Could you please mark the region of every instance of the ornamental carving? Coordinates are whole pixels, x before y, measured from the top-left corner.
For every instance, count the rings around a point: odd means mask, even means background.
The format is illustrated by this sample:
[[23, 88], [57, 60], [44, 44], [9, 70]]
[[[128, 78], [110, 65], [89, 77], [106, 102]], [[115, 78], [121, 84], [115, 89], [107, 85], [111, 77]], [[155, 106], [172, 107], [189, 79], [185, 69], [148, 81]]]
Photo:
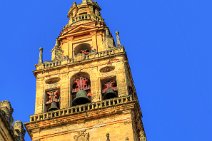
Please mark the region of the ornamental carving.
[[90, 88], [89, 79], [88, 79], [84, 77], [80, 77], [76, 79], [75, 80], [73, 86], [73, 88], [72, 93], [76, 93], [81, 90], [88, 91], [86, 90], [90, 90]]
[[58, 87], [58, 83], [53, 83], [55, 84], [48, 84], [46, 85], [46, 89], [52, 89]]
[[79, 134], [74, 136], [75, 141], [89, 141], [89, 136], [90, 138], [89, 133], [86, 133], [86, 131], [81, 131], [77, 133]]
[[59, 101], [59, 90], [50, 90], [52, 91], [48, 91], [47, 94], [47, 99], [46, 104], [50, 104], [54, 102], [58, 103]]
[[59, 89], [52, 89], [54, 90], [50, 90], [46, 92], [46, 104], [45, 102], [46, 106], [47, 111], [51, 111], [58, 110], [60, 107], [60, 93]]
[[87, 55], [91, 52], [87, 49], [84, 49], [83, 51], [83, 49], [79, 52], [85, 55]]
[[61, 47], [60, 48], [60, 43], [58, 39], [57, 39], [54, 47], [52, 51], [52, 52], [54, 55], [55, 56], [54, 61], [61, 61], [63, 58], [63, 51]]
[[117, 85], [115, 81], [110, 81], [105, 83], [103, 88], [102, 93], [105, 93], [110, 89], [114, 90], [112, 91], [117, 91]]

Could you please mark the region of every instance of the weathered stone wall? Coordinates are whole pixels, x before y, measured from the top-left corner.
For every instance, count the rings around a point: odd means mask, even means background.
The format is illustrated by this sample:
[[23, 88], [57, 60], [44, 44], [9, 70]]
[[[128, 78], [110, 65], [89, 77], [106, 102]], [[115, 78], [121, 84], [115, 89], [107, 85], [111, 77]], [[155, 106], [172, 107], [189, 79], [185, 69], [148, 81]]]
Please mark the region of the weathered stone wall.
[[125, 141], [126, 138], [129, 138], [130, 141], [134, 141], [134, 136], [132, 125], [131, 113], [132, 112], [128, 111], [122, 114], [111, 115], [111, 116], [98, 119], [92, 120], [85, 122], [82, 121], [74, 124], [60, 125], [57, 126], [57, 127], [40, 130], [40, 131], [33, 134], [33, 141], [38, 141], [36, 140], [43, 141], [77, 141], [76, 138], [81, 136], [87, 136], [84, 134], [89, 134], [89, 138], [88, 136], [87, 139], [81, 141], [106, 141], [106, 134], [109, 133], [111, 141]]
[[[107, 59], [99, 61], [94, 61], [86, 63], [84, 63], [68, 67], [64, 67], [60, 69], [57, 69], [49, 71], [48, 70], [43, 73], [38, 74], [36, 80], [36, 105], [35, 114], [46, 112], [45, 107], [45, 90], [53, 88], [60, 88], [61, 98], [60, 102], [61, 108], [60, 106], [61, 109], [70, 107], [72, 102], [70, 88], [71, 90], [71, 86], [70, 82], [73, 76], [78, 73], [84, 72], [90, 75], [91, 86], [92, 102], [96, 102], [102, 100], [101, 79], [105, 79], [106, 78], [115, 76], [116, 77], [117, 85], [119, 96], [121, 96], [128, 95], [127, 84], [127, 78], [125, 72], [126, 67], [124, 66], [125, 58], [124, 56], [114, 57], [109, 60]], [[56, 83], [52, 84], [48, 84], [45, 82], [49, 79], [54, 78], [56, 77], [60, 78], [60, 81]], [[108, 66], [114, 66], [114, 70], [111, 71], [106, 73], [99, 71], [103, 68]], [[109, 62], [110, 64], [107, 63]]]
[[9, 101], [1, 101], [0, 104], [0, 141], [24, 141], [25, 129], [24, 131], [23, 125], [21, 121], [17, 121], [13, 123], [13, 119], [12, 112], [13, 114], [13, 109]]
[[[96, 2], [83, 0], [81, 4], [74, 3], [68, 13], [69, 21], [67, 25], [63, 28], [52, 52], [52, 60], [48, 62], [43, 62], [41, 56], [34, 72], [36, 79], [36, 95], [35, 114], [30, 117], [30, 122], [25, 124], [30, 135], [34, 141], [119, 141], [145, 141], [145, 137], [141, 139], [141, 136], [145, 136], [141, 119], [140, 109], [135, 108], [138, 103], [135, 95], [135, 91], [125, 51], [120, 41], [119, 32], [116, 33], [117, 45], [115, 45], [112, 35], [101, 16], [100, 8]], [[84, 98], [91, 100], [91, 104], [81, 105], [86, 103], [81, 103], [77, 106], [72, 106], [73, 96], [77, 95], [80, 90], [84, 91]], [[52, 111], [48, 106], [56, 103], [58, 110]], [[51, 94], [55, 97], [51, 97], [48, 90], [54, 90], [61, 91], [56, 94]], [[81, 74], [80, 78], [80, 82], [75, 80], [76, 74]], [[113, 94], [113, 97], [106, 98], [105, 94]], [[72, 87], [74, 81], [78, 88], [75, 87], [73, 92]], [[42, 51], [39, 55], [42, 56]], [[77, 82], [81, 83], [79, 86]], [[49, 98], [51, 100], [49, 105]], [[83, 73], [86, 77], [82, 76]], [[81, 88], [85, 86], [87, 88]]]
[[14, 140], [10, 133], [8, 129], [10, 127], [7, 127], [1, 117], [0, 119], [0, 141], [14, 141]]

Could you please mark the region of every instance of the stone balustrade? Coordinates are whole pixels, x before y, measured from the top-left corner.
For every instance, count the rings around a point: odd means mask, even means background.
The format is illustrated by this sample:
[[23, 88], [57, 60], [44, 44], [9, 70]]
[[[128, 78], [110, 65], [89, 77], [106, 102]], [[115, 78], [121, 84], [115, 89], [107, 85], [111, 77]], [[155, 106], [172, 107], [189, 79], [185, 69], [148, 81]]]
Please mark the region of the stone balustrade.
[[123, 53], [125, 52], [123, 47], [118, 47], [113, 49], [100, 52], [93, 52], [87, 55], [81, 54], [85, 56], [83, 57], [79, 60], [75, 58], [76, 59], [71, 59], [66, 57], [61, 61], [48, 62], [44, 62], [43, 64], [36, 65], [36, 68], [37, 70], [46, 69], [57, 67], [65, 64], [74, 64], [74, 63], [86, 61], [94, 59], [102, 58], [115, 55], [119, 53]]
[[81, 15], [80, 15], [76, 17], [75, 16], [72, 20], [74, 24], [75, 23], [79, 21], [86, 20], [87, 20], [91, 19], [91, 15], [89, 14], [83, 14]]
[[77, 106], [71, 107], [67, 109], [63, 109], [55, 111], [45, 113], [41, 114], [35, 115], [30, 116], [30, 122], [35, 122], [44, 120], [51, 119], [58, 117], [69, 115], [75, 114], [77, 113], [81, 113], [93, 110], [109, 107], [114, 106], [125, 104], [133, 101], [133, 97], [131, 96], [124, 96], [126, 97], [122, 97], [111, 99], [98, 102], [86, 104]]
[[43, 64], [44, 66], [44, 68], [49, 68], [59, 66], [61, 65], [61, 61], [57, 61], [55, 62], [47, 62]]

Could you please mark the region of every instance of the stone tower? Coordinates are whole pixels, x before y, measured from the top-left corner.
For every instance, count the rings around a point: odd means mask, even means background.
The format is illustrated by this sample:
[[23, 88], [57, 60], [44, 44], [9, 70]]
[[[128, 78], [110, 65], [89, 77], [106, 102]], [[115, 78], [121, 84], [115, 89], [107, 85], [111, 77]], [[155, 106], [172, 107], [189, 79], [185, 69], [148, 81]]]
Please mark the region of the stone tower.
[[34, 72], [36, 79], [36, 96], [35, 113], [30, 118], [30, 122], [25, 124], [27, 130], [33, 141], [146, 141], [145, 133], [143, 128], [141, 111], [132, 78], [125, 50], [120, 41], [119, 32], [116, 33], [116, 45], [109, 29], [106, 25], [100, 13], [101, 9], [97, 3], [90, 0], [83, 0], [81, 4], [73, 3], [68, 13], [69, 22], [62, 30], [59, 36], [56, 40], [56, 43], [52, 50], [52, 57], [51, 61], [43, 61], [43, 48], [40, 49], [39, 59]]

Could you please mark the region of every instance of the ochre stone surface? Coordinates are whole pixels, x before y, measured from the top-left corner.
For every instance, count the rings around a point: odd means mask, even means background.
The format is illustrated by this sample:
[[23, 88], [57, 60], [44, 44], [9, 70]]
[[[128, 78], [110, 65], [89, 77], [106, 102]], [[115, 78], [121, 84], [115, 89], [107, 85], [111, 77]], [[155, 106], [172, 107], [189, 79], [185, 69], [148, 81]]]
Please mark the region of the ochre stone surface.
[[62, 141], [74, 141], [74, 136], [78, 135], [79, 131], [84, 131], [89, 134], [89, 140], [94, 141], [105, 141], [106, 139], [106, 134], [109, 133], [110, 135], [110, 139], [115, 141], [122, 140], [124, 141], [127, 136], [130, 140], [134, 140], [132, 127], [132, 123], [131, 114], [129, 113], [124, 113], [126, 114], [117, 115], [113, 115], [109, 117], [106, 117], [98, 119], [85, 122], [80, 122], [75, 124], [63, 125], [56, 127], [42, 130], [33, 134], [33, 140], [50, 141], [56, 141], [59, 139]]
[[20, 121], [16, 121], [14, 122], [12, 114], [13, 114], [13, 109], [9, 101], [0, 101], [0, 141], [24, 141], [25, 129], [23, 127], [23, 123]]
[[[127, 58], [124, 47], [120, 43], [116, 46], [113, 38], [100, 13], [100, 8], [96, 2], [92, 2], [92, 0], [85, 0], [80, 4], [74, 3], [68, 14], [69, 20], [68, 24], [63, 29], [57, 39], [56, 44], [52, 51], [52, 60], [49, 62], [42, 62], [42, 55], [40, 54], [40, 60], [36, 67], [34, 74], [36, 78], [36, 93], [35, 112], [30, 122], [25, 124], [28, 131], [33, 141], [104, 141], [108, 138], [112, 141], [146, 141], [145, 133], [143, 127], [141, 110], [140, 110]], [[118, 97], [132, 97], [131, 101], [124, 103], [120, 99], [119, 104], [113, 102], [113, 106], [94, 108], [88, 111], [78, 112], [66, 115], [62, 114], [56, 115], [71, 107], [72, 107], [72, 89], [74, 78], [79, 75], [84, 76], [84, 75], [88, 76], [90, 83], [90, 97], [91, 103], [97, 103], [104, 100], [102, 92], [103, 82], [108, 79], [115, 80], [117, 89]], [[59, 106], [60, 111], [51, 113], [46, 104], [46, 91], [51, 90], [52, 89], [57, 89], [60, 91]], [[54, 117], [46, 118], [48, 114]], [[105, 137], [108, 133], [109, 137]]]
[[4, 122], [0, 117], [0, 141], [14, 141], [13, 137], [10, 133], [7, 126], [6, 126]]

